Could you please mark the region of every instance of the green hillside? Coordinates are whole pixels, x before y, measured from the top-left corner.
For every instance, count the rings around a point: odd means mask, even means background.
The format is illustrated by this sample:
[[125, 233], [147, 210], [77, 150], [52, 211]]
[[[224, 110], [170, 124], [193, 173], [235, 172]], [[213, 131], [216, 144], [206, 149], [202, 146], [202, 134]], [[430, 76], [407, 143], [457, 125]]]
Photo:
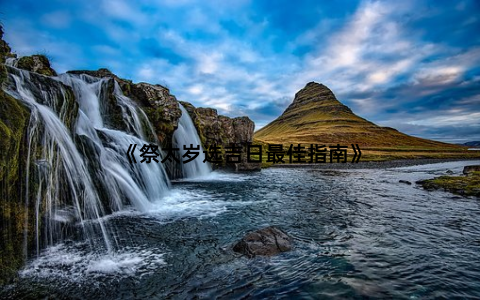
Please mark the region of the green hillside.
[[255, 133], [255, 139], [259, 142], [273, 144], [282, 144], [286, 145], [299, 143], [304, 144], [339, 144], [343, 145], [358, 144], [363, 150], [367, 150], [366, 157], [372, 159], [382, 156], [387, 156], [393, 158], [427, 157], [464, 156], [469, 156], [479, 155], [466, 150], [466, 147], [419, 138], [404, 134], [392, 128], [379, 126], [353, 113], [349, 108], [338, 101], [333, 93], [329, 88], [322, 84], [310, 82], [296, 94], [294, 100], [281, 116]]

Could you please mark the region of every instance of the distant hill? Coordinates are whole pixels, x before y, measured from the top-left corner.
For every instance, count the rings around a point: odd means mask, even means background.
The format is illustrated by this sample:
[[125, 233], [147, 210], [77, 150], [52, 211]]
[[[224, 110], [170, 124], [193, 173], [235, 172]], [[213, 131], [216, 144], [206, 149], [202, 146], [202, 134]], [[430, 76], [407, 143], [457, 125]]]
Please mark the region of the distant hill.
[[462, 144], [469, 147], [480, 147], [480, 141], [471, 141], [469, 142]]
[[310, 82], [296, 94], [294, 100], [281, 116], [255, 133], [255, 139], [265, 143], [289, 144], [294, 143], [351, 144], [358, 144], [364, 148], [427, 149], [434, 149], [438, 148], [455, 150], [462, 149], [462, 146], [444, 143], [410, 136], [388, 127], [382, 127], [354, 114], [352, 110], [337, 100], [332, 91], [324, 85], [314, 82]]

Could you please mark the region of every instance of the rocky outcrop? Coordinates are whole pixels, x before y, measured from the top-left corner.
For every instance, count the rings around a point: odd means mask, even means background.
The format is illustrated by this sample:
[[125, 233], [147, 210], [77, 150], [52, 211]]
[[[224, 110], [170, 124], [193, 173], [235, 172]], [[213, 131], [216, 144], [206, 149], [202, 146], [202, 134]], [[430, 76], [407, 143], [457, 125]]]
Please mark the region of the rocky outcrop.
[[[247, 116], [231, 118], [218, 114], [217, 110], [212, 108], [195, 108], [191, 103], [180, 101], [191, 117], [196, 127], [204, 147], [209, 147], [215, 145], [222, 147], [222, 154], [225, 154], [225, 147], [233, 144], [237, 144], [243, 146], [243, 151], [241, 158], [241, 162], [229, 166], [238, 171], [247, 171], [258, 170], [262, 167], [260, 163], [251, 163], [247, 162], [246, 149], [246, 145], [253, 142], [253, 136], [255, 125]], [[225, 162], [220, 165], [224, 166]]]
[[4, 34], [2, 25], [1, 27], [0, 25], [0, 85], [6, 80], [7, 76], [7, 71], [5, 67], [5, 62], [7, 58], [15, 58], [16, 56], [15, 54], [11, 53], [11, 49], [9, 45], [3, 39], [3, 34]]
[[47, 57], [43, 55], [34, 55], [30, 56], [23, 56], [16, 62], [16, 66], [21, 69], [40, 74], [48, 76], [57, 76], [56, 72], [52, 67], [51, 69], [50, 63]]
[[292, 238], [278, 228], [272, 226], [255, 231], [249, 233], [233, 246], [233, 251], [244, 254], [249, 257], [262, 256], [270, 256], [278, 254], [282, 252], [290, 251], [292, 248]]
[[181, 116], [181, 111], [177, 99], [170, 92], [168, 88], [157, 84], [151, 84], [142, 82], [136, 84], [129, 80], [123, 79], [117, 76], [107, 69], [102, 68], [96, 71], [81, 70], [69, 71], [67, 73], [76, 74], [84, 74], [95, 77], [104, 78], [111, 78], [116, 81], [125, 95], [135, 101], [142, 109], [148, 117], [154, 128], [159, 142], [162, 147], [167, 147], [171, 146], [172, 137], [174, 132], [178, 127], [178, 122]]
[[178, 127], [178, 123], [182, 113], [180, 109], [179, 104], [175, 96], [171, 95], [169, 89], [160, 85], [154, 85], [146, 83], [139, 83], [131, 86], [128, 96], [135, 100], [143, 105], [143, 109], [154, 126], [159, 140], [163, 146], [169, 146], [171, 142], [173, 133]]
[[213, 144], [225, 146], [231, 143], [237, 143], [241, 144], [250, 143], [253, 141], [254, 123], [247, 116], [231, 118], [218, 114], [217, 110], [212, 108], [195, 108], [192, 104], [182, 101], [181, 102], [191, 117], [198, 131], [203, 144], [208, 146]]
[[471, 165], [469, 166], [465, 166], [463, 170], [463, 174], [468, 175], [473, 173], [474, 172], [480, 172], [480, 165]]

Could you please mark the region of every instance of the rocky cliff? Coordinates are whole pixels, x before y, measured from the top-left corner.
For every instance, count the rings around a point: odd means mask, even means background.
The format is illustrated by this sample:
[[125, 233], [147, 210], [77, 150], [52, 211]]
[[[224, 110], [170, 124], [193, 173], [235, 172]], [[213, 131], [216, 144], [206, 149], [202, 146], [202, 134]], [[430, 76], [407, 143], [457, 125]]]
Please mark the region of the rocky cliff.
[[163, 147], [167, 147], [171, 146], [172, 136], [173, 132], [177, 129], [179, 120], [182, 114], [178, 104], [181, 103], [189, 113], [196, 127], [204, 147], [215, 144], [223, 146], [232, 143], [248, 143], [253, 141], [254, 123], [247, 116], [241, 117], [231, 118], [224, 116], [218, 114], [216, 109], [210, 108], [196, 108], [191, 104], [187, 102], [177, 100], [175, 96], [171, 94], [169, 89], [163, 86], [156, 84], [142, 83], [134, 83], [129, 80], [122, 79], [117, 76], [106, 69], [100, 69], [96, 71], [70, 71], [67, 73], [78, 74], [86, 74], [95, 77], [105, 78], [106, 77], [111, 78], [117, 82], [126, 96], [136, 101], [142, 108], [155, 128], [158, 139]]
[[[225, 152], [225, 147], [226, 147], [232, 144], [241, 144], [244, 152], [247, 144], [252, 143], [255, 126], [254, 122], [245, 116], [241, 117], [231, 118], [221, 115], [219, 115], [216, 109], [208, 108], [195, 108], [191, 103], [181, 101], [182, 104], [188, 112], [194, 123], [204, 146], [210, 147], [214, 145], [221, 146], [223, 155]], [[246, 162], [246, 156], [245, 152], [242, 156], [242, 163], [231, 166], [237, 171], [244, 170], [256, 170], [260, 168], [260, 164], [250, 163]], [[225, 163], [219, 165], [225, 166]]]
[[[25, 167], [25, 162], [24, 158], [26, 150], [25, 130], [29, 120], [29, 113], [28, 109], [15, 99], [10, 96], [0, 89], [0, 202], [0, 264], [2, 270], [0, 276], [0, 284], [5, 283], [5, 280], [11, 277], [22, 264], [24, 259], [22, 248], [25, 219], [28, 218], [29, 213], [23, 201], [24, 197], [23, 189], [24, 183], [22, 180]], [[15, 57], [7, 43], [3, 39], [3, 31], [0, 26], [0, 85], [3, 85], [7, 79], [8, 74], [4, 63], [7, 58]]]

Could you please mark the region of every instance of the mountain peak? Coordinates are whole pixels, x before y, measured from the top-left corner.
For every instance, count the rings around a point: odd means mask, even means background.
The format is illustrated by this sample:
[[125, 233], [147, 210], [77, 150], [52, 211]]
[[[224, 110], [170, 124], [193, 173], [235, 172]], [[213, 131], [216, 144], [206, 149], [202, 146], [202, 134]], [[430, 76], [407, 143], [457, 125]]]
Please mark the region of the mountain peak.
[[420, 139], [406, 135], [390, 128], [381, 127], [353, 113], [348, 107], [337, 100], [333, 92], [325, 85], [315, 82], [310, 82], [295, 94], [295, 98], [282, 115], [255, 133], [255, 138], [263, 142], [288, 144], [301, 143], [312, 143], [325, 144], [330, 143], [359, 144], [363, 147], [373, 147], [384, 146], [388, 147], [399, 146], [431, 147], [446, 144]]
[[305, 104], [313, 102], [318, 102], [318, 104], [328, 104], [333, 105], [331, 104], [342, 105], [336, 98], [332, 91], [326, 86], [320, 83], [314, 82], [308, 82], [305, 87], [296, 93], [292, 105]]

